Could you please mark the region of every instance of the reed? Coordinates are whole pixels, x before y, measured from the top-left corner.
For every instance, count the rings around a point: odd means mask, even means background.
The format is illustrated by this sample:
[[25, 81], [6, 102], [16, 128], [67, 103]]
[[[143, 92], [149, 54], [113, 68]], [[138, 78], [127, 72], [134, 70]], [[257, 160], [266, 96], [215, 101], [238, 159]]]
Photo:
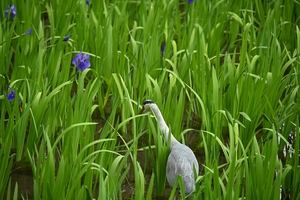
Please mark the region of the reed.
[[[205, 159], [198, 162], [202, 164], [195, 191], [188, 199], [299, 199], [299, 108], [299, 72], [300, 32], [298, 27], [300, 7], [298, 1], [235, 1], [213, 0], [208, 2], [195, 0], [190, 3], [184, 0], [156, 1], [92, 1], [17, 1], [2, 0], [0, 4], [1, 11], [0, 20], [0, 113], [0, 199], [56, 199], [150, 199], [162, 196], [171, 198], [186, 198], [174, 190], [166, 192], [165, 165], [169, 149], [168, 144], [162, 139], [155, 119], [138, 114], [144, 99], [152, 99], [157, 103], [174, 136], [183, 143], [189, 144], [192, 138], [200, 138], [192, 146], [196, 153], [205, 152]], [[30, 165], [33, 182], [32, 191], [25, 191], [20, 183], [13, 181], [13, 175], [25, 166]], [[81, 70], [77, 60], [73, 60], [80, 52], [87, 57], [79, 59], [87, 69]], [[152, 168], [140, 162], [138, 157], [143, 151], [146, 162], [151, 164]], [[131, 192], [124, 190], [130, 184]]]

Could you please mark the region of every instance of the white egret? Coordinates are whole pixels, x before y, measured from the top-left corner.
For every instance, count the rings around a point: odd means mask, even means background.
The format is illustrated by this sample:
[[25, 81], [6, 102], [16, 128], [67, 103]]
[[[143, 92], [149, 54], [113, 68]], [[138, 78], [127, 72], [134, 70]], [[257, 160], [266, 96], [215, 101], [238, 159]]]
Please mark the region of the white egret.
[[155, 116], [159, 124], [161, 131], [164, 136], [166, 141], [169, 141], [170, 136], [170, 153], [168, 157], [166, 168], [166, 174], [169, 185], [173, 187], [175, 182], [178, 175], [181, 175], [183, 181], [185, 194], [187, 195], [194, 191], [195, 187], [194, 171], [194, 167], [198, 176], [199, 166], [197, 160], [192, 150], [188, 146], [184, 145], [177, 141], [170, 131], [158, 107], [154, 102], [150, 100], [146, 100], [143, 104], [143, 113], [148, 113], [152, 112]]

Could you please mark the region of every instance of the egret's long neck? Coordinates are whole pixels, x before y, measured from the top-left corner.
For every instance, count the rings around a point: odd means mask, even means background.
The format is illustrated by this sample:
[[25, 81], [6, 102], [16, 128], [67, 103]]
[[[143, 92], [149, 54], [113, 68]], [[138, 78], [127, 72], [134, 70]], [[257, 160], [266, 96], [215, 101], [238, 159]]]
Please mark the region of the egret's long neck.
[[157, 119], [163, 135], [164, 135], [164, 136], [167, 142], [168, 140], [169, 142], [169, 138], [170, 136], [171, 144], [171, 149], [175, 144], [179, 143], [169, 130], [169, 129], [159, 109], [155, 104], [153, 107], [152, 105], [152, 110]]

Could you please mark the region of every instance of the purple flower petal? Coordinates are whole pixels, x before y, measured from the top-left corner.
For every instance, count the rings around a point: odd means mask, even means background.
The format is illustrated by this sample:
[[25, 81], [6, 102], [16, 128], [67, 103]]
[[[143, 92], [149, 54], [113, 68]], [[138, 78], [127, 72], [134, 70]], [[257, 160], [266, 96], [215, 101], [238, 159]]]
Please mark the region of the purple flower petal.
[[81, 60], [83, 61], [89, 59], [89, 55], [87, 54], [85, 54], [83, 55]]
[[23, 32], [22, 36], [27, 35], [28, 35], [32, 34], [33, 30], [31, 29], [27, 30], [24, 34]]
[[12, 18], [13, 21], [17, 13], [16, 11], [16, 7], [12, 4], [9, 4], [8, 7], [9, 9], [8, 10], [4, 10], [6, 18], [8, 19], [9, 17], [10, 14]]
[[165, 48], [165, 43], [162, 43], [161, 46], [161, 50], [162, 56], [164, 56]]
[[89, 68], [91, 65], [90, 61], [88, 60], [86, 60], [85, 64], [84, 69]]
[[80, 62], [77, 66], [78, 70], [83, 71], [85, 69], [85, 65], [84, 62]]
[[26, 34], [30, 35], [33, 31], [31, 28], [30, 30], [26, 31]]
[[63, 41], [68, 41], [70, 39], [70, 35], [69, 37], [68, 35], [64, 37]]
[[9, 101], [13, 101], [15, 97], [15, 92], [10, 86], [8, 87], [11, 91], [12, 92], [8, 94], [7, 97]]
[[75, 56], [72, 61], [72, 64], [76, 66], [78, 70], [83, 71], [87, 68], [91, 66], [91, 64], [89, 60], [89, 55], [87, 54], [82, 55], [82, 52], [81, 52]]
[[81, 52], [75, 56], [72, 61], [72, 64], [77, 66], [80, 61], [81, 57], [82, 57], [82, 53]]
[[14, 5], [15, 4], [10, 4], [9, 6], [12, 11], [16, 11], [16, 9]]
[[86, 3], [89, 7], [90, 5], [90, 1], [88, 0], [86, 0]]
[[8, 18], [9, 10], [4, 10], [4, 11], [6, 18]]

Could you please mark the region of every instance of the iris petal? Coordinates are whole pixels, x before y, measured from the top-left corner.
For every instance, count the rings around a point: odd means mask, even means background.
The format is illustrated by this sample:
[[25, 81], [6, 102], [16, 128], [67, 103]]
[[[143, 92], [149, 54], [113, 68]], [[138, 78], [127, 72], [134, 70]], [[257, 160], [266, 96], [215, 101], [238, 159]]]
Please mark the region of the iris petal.
[[13, 101], [15, 97], [15, 92], [10, 86], [8, 87], [11, 91], [12, 92], [8, 94], [7, 97], [9, 101]]
[[87, 54], [85, 54], [82, 56], [82, 60], [85, 60], [89, 59], [89, 55]]
[[72, 64], [77, 66], [81, 59], [82, 55], [81, 51], [80, 53], [75, 56], [72, 61]]
[[89, 60], [86, 60], [85, 64], [85, 68], [84, 69], [88, 68], [92, 65], [91, 64]]
[[80, 62], [77, 66], [78, 70], [83, 71], [85, 68], [85, 63], [84, 62]]
[[64, 41], [68, 41], [70, 38], [70, 36], [64, 36], [66, 37], [62, 40]]
[[8, 7], [9, 9], [8, 10], [4, 10], [6, 18], [9, 18], [10, 14], [12, 18], [12, 21], [15, 17], [17, 13], [16, 8], [13, 4], [9, 4]]
[[29, 35], [33, 32], [31, 28], [30, 30], [26, 31], [26, 35], [27, 34]]
[[83, 71], [87, 68], [88, 68], [92, 65], [91, 64], [89, 60], [89, 55], [87, 54], [82, 55], [82, 52], [81, 52], [75, 56], [72, 61], [72, 64], [76, 66], [78, 70]]

